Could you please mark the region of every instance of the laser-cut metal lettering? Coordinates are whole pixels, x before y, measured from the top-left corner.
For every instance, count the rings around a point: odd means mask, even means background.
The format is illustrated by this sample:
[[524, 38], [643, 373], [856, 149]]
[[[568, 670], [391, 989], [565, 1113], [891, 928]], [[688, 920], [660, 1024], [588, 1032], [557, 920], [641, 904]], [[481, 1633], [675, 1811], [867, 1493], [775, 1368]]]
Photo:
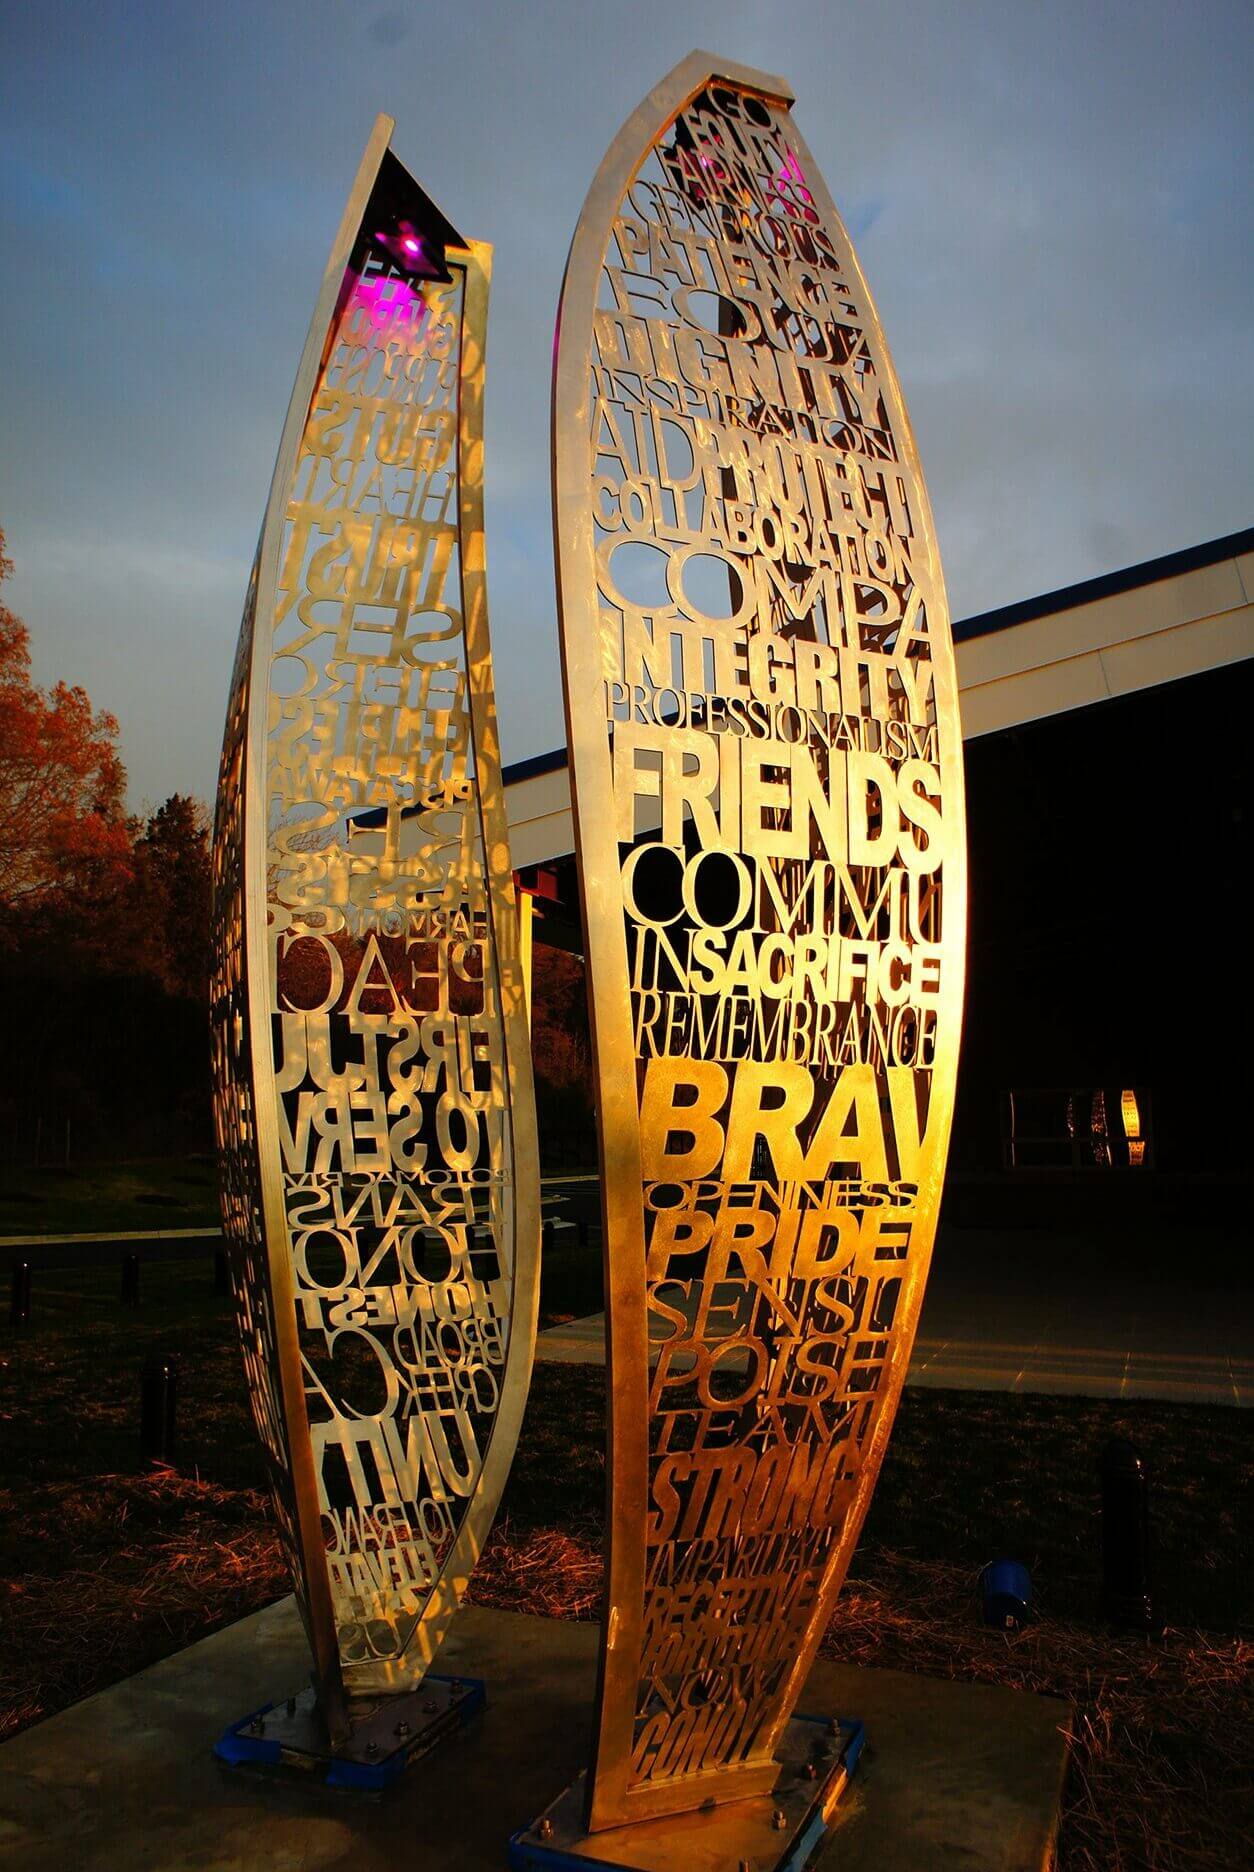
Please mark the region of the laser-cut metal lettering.
[[378, 120], [331, 257], [288, 414], [242, 629], [223, 754], [215, 844], [214, 1099], [238, 1312], [252, 1400], [331, 1730], [344, 1732], [354, 1695], [412, 1688], [431, 1662], [485, 1540], [515, 1446], [530, 1373], [537, 1307], [539, 1192], [530, 1057], [491, 676], [482, 522], [482, 399], [490, 249], [458, 236], [389, 151], [390, 119]]
[[796, 1703], [864, 1517], [906, 1372], [930, 1257], [952, 1112], [964, 968], [965, 842], [958, 695], [940, 563], [911, 431], [879, 323], [847, 235], [790, 114], [782, 82], [695, 54], [659, 86], [619, 135], [593, 184], [573, 244], [562, 296], [554, 390], [555, 522], [568, 731], [599, 1088], [611, 1387], [609, 1579], [589, 1831], [764, 1792], [776, 1781], [775, 1744]]

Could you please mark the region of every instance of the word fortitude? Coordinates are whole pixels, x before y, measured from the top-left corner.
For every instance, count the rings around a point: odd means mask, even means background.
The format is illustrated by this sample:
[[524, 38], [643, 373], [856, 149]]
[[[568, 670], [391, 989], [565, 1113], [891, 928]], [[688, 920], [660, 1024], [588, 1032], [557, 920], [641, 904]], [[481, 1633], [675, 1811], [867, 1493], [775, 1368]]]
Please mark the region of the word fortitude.
[[965, 873], [961, 743], [952, 642], [931, 517], [901, 392], [852, 246], [775, 80], [694, 55], [654, 92], [618, 137], [593, 184], [572, 248], [561, 304], [554, 410], [556, 530], [567, 714], [599, 1088], [611, 1380], [609, 1586], [589, 1830], [769, 1791], [778, 1772], [775, 1755], [857, 1541], [906, 1372], [931, 1253], [953, 1104], [963, 980]]

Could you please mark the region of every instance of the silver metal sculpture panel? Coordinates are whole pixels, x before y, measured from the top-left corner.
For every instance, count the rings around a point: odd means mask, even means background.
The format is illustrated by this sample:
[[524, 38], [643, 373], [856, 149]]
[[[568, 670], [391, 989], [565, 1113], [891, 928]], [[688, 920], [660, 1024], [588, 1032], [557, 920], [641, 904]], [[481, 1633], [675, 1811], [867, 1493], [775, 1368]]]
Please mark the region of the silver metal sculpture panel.
[[352, 1696], [414, 1687], [431, 1661], [486, 1537], [517, 1437], [530, 1372], [537, 1302], [539, 1195], [529, 1049], [491, 678], [482, 526], [482, 412], [489, 250], [456, 234], [388, 150], [391, 120], [379, 119], [344, 218], [296, 381], [246, 610], [224, 745], [215, 848], [214, 1086], [237, 1300], [249, 1385], [329, 1722], [343, 1728]]
[[931, 1251], [952, 1110], [966, 937], [961, 731], [946, 602], [925, 489], [898, 384], [851, 244], [775, 79], [696, 54], [659, 86], [614, 143], [588, 196], [563, 285], [554, 394], [555, 520], [569, 741], [599, 1089], [611, 1386], [609, 1591], [587, 1827], [593, 1832], [769, 1791], [780, 1773], [775, 1756], [857, 1540], [905, 1377]]

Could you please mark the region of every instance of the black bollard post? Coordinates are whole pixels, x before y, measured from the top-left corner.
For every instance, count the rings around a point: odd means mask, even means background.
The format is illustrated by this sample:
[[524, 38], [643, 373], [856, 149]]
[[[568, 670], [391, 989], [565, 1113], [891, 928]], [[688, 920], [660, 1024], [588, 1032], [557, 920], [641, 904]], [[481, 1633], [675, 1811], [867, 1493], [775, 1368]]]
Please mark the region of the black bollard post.
[[144, 1362], [141, 1380], [141, 1414], [140, 1435], [141, 1457], [147, 1463], [172, 1463], [176, 1452], [178, 1368], [174, 1358], [152, 1354]]
[[24, 1328], [30, 1324], [32, 1276], [30, 1263], [26, 1260], [19, 1260], [14, 1264], [12, 1274], [11, 1307], [10, 1319], [13, 1328]]
[[122, 1264], [120, 1298], [123, 1304], [138, 1305], [140, 1300], [140, 1256], [136, 1253], [130, 1253], [123, 1256]]
[[1162, 1630], [1162, 1620], [1155, 1614], [1150, 1576], [1149, 1477], [1147, 1465], [1131, 1441], [1118, 1437], [1107, 1444], [1100, 1461], [1103, 1577], [1101, 1611], [1115, 1625], [1145, 1631]]
[[226, 1248], [220, 1246], [215, 1250], [214, 1263], [214, 1280], [215, 1292], [219, 1295], [227, 1295], [231, 1292], [228, 1254]]

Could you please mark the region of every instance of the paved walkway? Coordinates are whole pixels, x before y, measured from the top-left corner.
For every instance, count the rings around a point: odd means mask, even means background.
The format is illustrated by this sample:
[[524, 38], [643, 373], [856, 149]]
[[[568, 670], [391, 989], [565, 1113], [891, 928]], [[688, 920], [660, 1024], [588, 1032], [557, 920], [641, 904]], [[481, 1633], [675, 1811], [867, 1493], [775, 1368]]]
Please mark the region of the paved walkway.
[[[1175, 1227], [1157, 1237], [1143, 1229], [1118, 1240], [1111, 1231], [995, 1230], [941, 1228], [908, 1383], [943, 1388], [1071, 1394], [1105, 1398], [1146, 1398], [1239, 1406], [1254, 1406], [1254, 1307], [1238, 1255], [1217, 1262], [1208, 1233], [1199, 1228], [1195, 1241]], [[538, 1336], [537, 1357], [556, 1362], [604, 1363], [604, 1315], [599, 1313], [551, 1328]], [[595, 1190], [593, 1179], [546, 1179], [546, 1194], [571, 1200]], [[563, 1214], [565, 1200], [550, 1211]]]
[[[1122, 1397], [1247, 1406], [1254, 1404], [1254, 1360], [1220, 1356], [1146, 1353], [1112, 1347], [1084, 1347], [1039, 1341], [1034, 1344], [936, 1338], [920, 1333], [907, 1380], [908, 1384], [952, 1389], [1056, 1393], [1106, 1398]], [[601, 1364], [605, 1358], [605, 1317], [599, 1313], [545, 1330], [538, 1336], [536, 1358], [551, 1362]]]

